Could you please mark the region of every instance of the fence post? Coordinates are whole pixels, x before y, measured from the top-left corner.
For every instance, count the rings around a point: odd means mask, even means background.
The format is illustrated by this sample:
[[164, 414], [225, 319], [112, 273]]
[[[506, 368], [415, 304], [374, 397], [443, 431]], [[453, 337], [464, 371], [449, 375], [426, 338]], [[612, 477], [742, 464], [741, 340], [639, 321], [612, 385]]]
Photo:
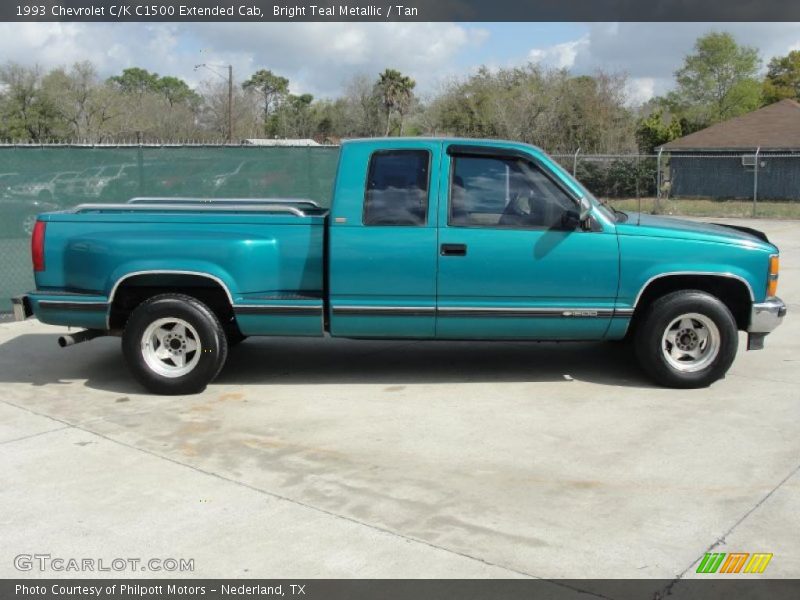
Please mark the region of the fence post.
[[642, 203], [640, 186], [641, 164], [641, 160], [640, 162], [641, 153], [636, 153], [635, 177], [636, 193], [638, 208], [638, 212], [641, 213], [642, 207], [641, 209]]
[[144, 170], [143, 149], [141, 132], [137, 132], [138, 147], [137, 152], [137, 167], [139, 182], [139, 190], [137, 195], [141, 196], [145, 196], [145, 177]]
[[657, 171], [656, 184], [657, 186], [654, 210], [656, 214], [661, 214], [661, 208], [660, 204], [662, 189], [662, 171], [661, 162], [663, 147], [660, 147], [657, 157]]
[[759, 159], [760, 149], [760, 145], [756, 151], [755, 155], [754, 168], [754, 179], [753, 202], [753, 207], [752, 216], [756, 218], [757, 210], [758, 182]]
[[578, 156], [581, 150], [580, 146], [576, 151], [573, 158], [573, 171], [572, 175], [576, 178]]

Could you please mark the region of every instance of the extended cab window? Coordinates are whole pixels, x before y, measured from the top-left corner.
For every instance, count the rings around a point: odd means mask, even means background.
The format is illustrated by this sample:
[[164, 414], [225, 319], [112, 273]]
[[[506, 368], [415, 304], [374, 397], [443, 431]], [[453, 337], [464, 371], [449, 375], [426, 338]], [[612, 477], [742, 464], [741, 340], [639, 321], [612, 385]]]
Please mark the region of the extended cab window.
[[377, 152], [372, 155], [369, 166], [364, 204], [363, 219], [364, 225], [384, 225], [417, 226], [425, 224], [428, 204], [429, 160], [430, 156], [428, 151], [420, 150], [395, 150]]
[[450, 191], [450, 205], [449, 224], [455, 226], [538, 228], [561, 228], [566, 211], [577, 209], [574, 200], [554, 182], [537, 166], [521, 158], [484, 156], [456, 156], [453, 163]]

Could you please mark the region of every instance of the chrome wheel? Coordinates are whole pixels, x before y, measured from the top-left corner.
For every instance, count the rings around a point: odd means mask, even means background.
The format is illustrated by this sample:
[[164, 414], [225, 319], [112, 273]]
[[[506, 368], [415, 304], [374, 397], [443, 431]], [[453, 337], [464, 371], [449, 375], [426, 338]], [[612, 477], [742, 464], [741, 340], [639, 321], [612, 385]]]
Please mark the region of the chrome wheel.
[[688, 313], [679, 316], [671, 321], [663, 333], [661, 344], [662, 353], [667, 362], [675, 369], [682, 372], [693, 372], [701, 370], [713, 363], [719, 353], [721, 341], [719, 329], [711, 319], [704, 315], [697, 313]]
[[141, 349], [142, 355], [148, 367], [153, 371], [165, 377], [172, 378], [180, 377], [191, 372], [199, 362], [202, 350], [199, 335], [193, 326], [183, 319], [167, 317], [156, 320], [147, 327], [141, 339]]

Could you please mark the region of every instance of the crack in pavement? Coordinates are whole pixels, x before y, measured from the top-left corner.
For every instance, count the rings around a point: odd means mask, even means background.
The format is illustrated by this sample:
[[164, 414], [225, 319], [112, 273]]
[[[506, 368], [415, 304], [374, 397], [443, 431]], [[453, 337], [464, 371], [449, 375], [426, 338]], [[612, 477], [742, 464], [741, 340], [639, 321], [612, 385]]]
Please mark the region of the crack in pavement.
[[780, 488], [790, 479], [800, 471], [800, 463], [793, 470], [776, 485], [762, 498], [752, 507], [746, 512], [727, 530], [712, 543], [709, 547], [670, 582], [660, 593], [657, 591], [652, 600], [658, 600], [663, 597], [671, 594], [673, 589], [693, 567], [696, 564], [702, 559], [705, 554], [711, 552], [719, 546], [726, 543], [726, 538], [742, 523], [763, 504]]
[[[10, 439], [11, 440], [0, 441], [0, 445], [4, 445], [25, 440], [44, 435], [46, 434], [71, 428], [74, 426], [71, 425], [66, 425], [63, 427], [59, 427], [57, 428], [39, 432], [16, 438]], [[7, 402], [3, 402], [7, 404]]]

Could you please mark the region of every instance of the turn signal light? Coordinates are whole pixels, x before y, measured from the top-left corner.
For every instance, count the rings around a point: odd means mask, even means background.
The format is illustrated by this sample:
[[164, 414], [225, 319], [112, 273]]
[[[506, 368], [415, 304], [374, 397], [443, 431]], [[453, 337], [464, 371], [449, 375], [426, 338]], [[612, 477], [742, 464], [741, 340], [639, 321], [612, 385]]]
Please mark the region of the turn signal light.
[[778, 278], [779, 272], [780, 260], [778, 255], [771, 255], [769, 262], [768, 282], [767, 289], [767, 296], [770, 297], [775, 296], [777, 292]]
[[40, 272], [45, 270], [44, 253], [44, 243], [46, 223], [43, 221], [36, 221], [32, 235], [31, 246], [33, 269], [36, 272]]

